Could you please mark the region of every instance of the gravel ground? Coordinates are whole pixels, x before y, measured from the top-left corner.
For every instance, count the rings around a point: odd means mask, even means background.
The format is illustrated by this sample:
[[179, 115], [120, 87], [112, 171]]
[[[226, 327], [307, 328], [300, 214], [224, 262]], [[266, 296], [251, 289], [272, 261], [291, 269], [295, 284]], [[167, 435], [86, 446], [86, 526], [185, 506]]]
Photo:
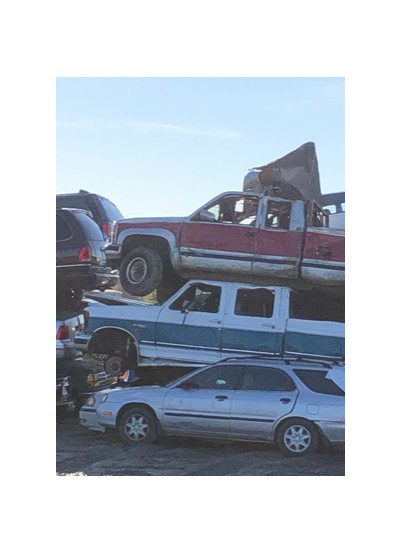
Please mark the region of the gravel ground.
[[315, 475], [322, 476], [345, 476], [345, 450], [326, 450], [309, 458], [286, 458], [272, 445], [253, 443], [233, 443], [187, 438], [164, 438], [155, 444], [132, 447], [127, 447], [121, 443], [116, 433], [101, 433], [90, 431], [80, 425], [76, 418], [67, 418], [57, 421], [57, 476], [123, 475], [134, 476], [237, 476], [290, 476], [294, 475], [307, 476]]

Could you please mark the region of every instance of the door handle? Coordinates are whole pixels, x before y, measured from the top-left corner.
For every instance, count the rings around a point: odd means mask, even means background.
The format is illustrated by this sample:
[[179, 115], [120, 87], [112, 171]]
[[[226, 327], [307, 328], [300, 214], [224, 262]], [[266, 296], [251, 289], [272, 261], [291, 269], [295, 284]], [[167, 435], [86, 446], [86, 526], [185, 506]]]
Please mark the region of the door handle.
[[218, 395], [214, 397], [218, 400], [222, 400], [220, 401], [228, 399], [228, 396], [224, 395]]
[[280, 401], [281, 403], [286, 404], [292, 401], [291, 400], [290, 398], [281, 398]]
[[208, 323], [212, 323], [221, 324], [222, 322], [222, 320], [217, 320], [213, 319], [208, 321], [210, 322]]
[[257, 234], [256, 233], [255, 231], [250, 231], [249, 233], [248, 231], [246, 235], [249, 237], [253, 237]]

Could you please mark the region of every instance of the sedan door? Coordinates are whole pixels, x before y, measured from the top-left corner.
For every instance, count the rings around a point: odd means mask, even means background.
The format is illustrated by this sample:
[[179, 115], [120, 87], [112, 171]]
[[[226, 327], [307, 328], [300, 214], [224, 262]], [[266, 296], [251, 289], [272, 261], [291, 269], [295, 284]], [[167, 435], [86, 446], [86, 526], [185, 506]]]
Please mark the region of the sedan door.
[[168, 433], [175, 434], [221, 436], [230, 436], [230, 420], [232, 399], [240, 370], [239, 366], [223, 366], [219, 365], [207, 368], [187, 378], [170, 389], [165, 395], [161, 418], [162, 427]]
[[275, 422], [292, 411], [298, 395], [298, 390], [290, 376], [281, 370], [262, 366], [245, 366], [243, 372], [240, 387], [235, 393], [232, 401], [231, 416], [231, 432], [233, 437], [253, 439], [273, 440], [273, 429]]

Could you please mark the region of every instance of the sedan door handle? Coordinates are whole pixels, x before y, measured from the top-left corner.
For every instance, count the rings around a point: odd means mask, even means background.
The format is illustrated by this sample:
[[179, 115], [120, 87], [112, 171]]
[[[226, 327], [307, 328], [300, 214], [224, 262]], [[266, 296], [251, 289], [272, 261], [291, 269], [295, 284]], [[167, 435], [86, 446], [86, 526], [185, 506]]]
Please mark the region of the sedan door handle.
[[286, 404], [292, 401], [291, 400], [290, 398], [281, 398], [280, 401], [281, 403]]
[[250, 231], [249, 233], [248, 231], [246, 235], [249, 237], [253, 237], [257, 234], [256, 233], [255, 231]]
[[224, 395], [218, 395], [214, 397], [218, 400], [224, 400], [228, 399], [228, 396]]

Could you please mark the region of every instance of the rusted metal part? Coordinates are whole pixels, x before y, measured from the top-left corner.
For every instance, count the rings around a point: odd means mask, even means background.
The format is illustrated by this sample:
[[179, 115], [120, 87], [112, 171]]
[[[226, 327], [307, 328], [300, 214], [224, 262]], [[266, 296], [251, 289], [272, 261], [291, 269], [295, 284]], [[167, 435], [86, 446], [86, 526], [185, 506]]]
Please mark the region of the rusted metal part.
[[307, 142], [295, 150], [284, 156], [268, 164], [251, 169], [244, 179], [243, 187], [244, 191], [262, 192], [270, 196], [276, 196], [288, 199], [303, 199], [301, 200], [314, 199], [321, 205], [322, 199], [317, 158], [314, 142]]

